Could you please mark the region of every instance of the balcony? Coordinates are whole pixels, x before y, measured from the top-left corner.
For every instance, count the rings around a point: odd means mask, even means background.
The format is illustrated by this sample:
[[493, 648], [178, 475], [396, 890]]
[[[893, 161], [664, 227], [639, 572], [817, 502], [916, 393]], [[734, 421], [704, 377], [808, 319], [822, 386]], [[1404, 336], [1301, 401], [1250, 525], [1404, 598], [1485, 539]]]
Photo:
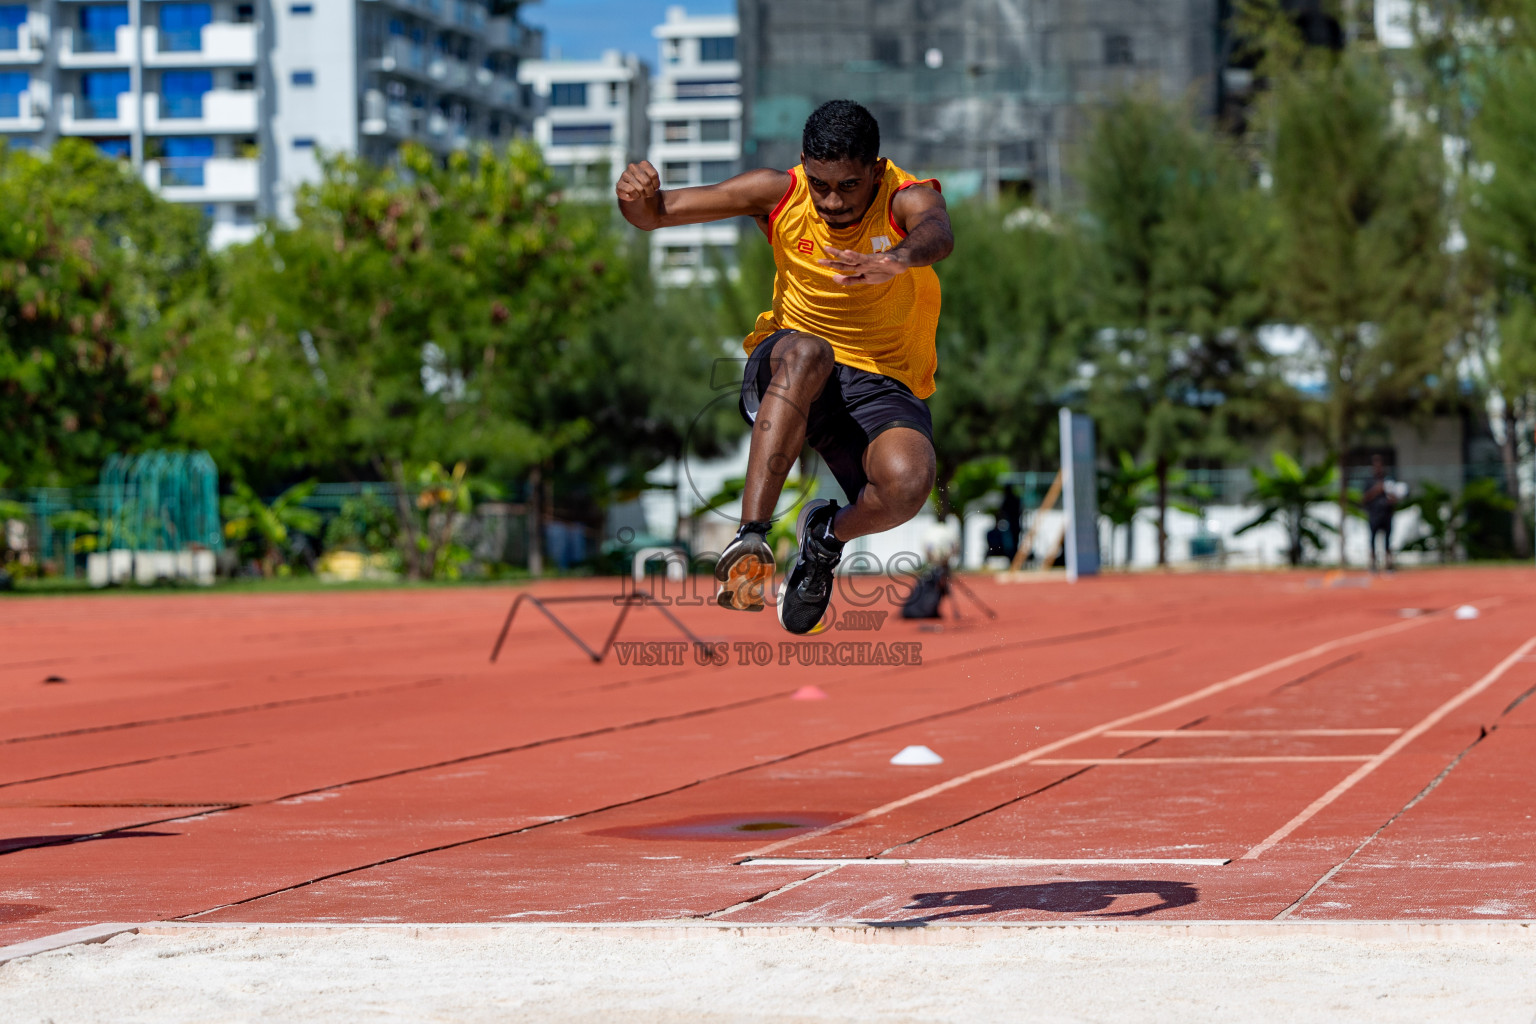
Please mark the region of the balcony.
[[391, 38], [386, 42], [381, 55], [376, 60], [376, 65], [380, 70], [407, 73], [423, 77], [428, 77], [429, 57], [425, 48], [405, 38], [396, 36]]
[[443, 89], [459, 91], [467, 89], [473, 77], [469, 65], [452, 57], [439, 55], [433, 57], [428, 65], [428, 76]]
[[259, 193], [259, 162], [254, 159], [220, 157], [194, 158], [164, 157], [144, 163], [144, 179], [147, 185], [170, 201], [204, 203], [217, 202], [255, 202]]
[[253, 65], [257, 62], [257, 27], [253, 24], [214, 22], [196, 30], [182, 30], [167, 32], [153, 26], [144, 28], [144, 61], [147, 67], [211, 67]]
[[0, 27], [0, 65], [39, 64], [43, 59], [47, 40], [45, 36], [36, 32], [28, 23], [13, 27]]
[[29, 90], [18, 93], [0, 93], [0, 133], [41, 131], [45, 123], [46, 105], [34, 99]]
[[60, 128], [61, 134], [72, 135], [124, 134], [132, 131], [137, 125], [136, 106], [132, 92], [123, 92], [114, 96], [102, 97], [86, 97], [72, 93], [66, 93], [59, 97]]
[[154, 92], [145, 94], [145, 126], [147, 131], [164, 134], [206, 134], [229, 133], [255, 134], [258, 126], [257, 93], [249, 90], [215, 90], [199, 94], [176, 94], [166, 98]]
[[124, 65], [131, 63], [133, 51], [133, 29], [129, 26], [119, 26], [113, 30], [86, 30], [75, 28], [64, 28], [59, 30], [59, 65], [64, 68], [101, 67]]
[[484, 38], [490, 49], [498, 51], [509, 51], [525, 59], [534, 60], [542, 57], [543, 45], [542, 32], [507, 17], [496, 17], [487, 20]]

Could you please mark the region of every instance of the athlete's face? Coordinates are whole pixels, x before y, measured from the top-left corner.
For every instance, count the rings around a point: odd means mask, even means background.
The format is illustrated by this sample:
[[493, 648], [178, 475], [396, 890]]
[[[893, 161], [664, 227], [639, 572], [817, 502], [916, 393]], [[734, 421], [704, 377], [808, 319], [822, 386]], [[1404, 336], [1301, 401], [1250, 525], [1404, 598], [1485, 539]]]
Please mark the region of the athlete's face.
[[864, 164], [850, 158], [833, 161], [808, 160], [801, 154], [813, 203], [819, 215], [833, 229], [843, 229], [855, 226], [862, 220], [877, 193], [885, 168], [884, 158], [869, 164]]

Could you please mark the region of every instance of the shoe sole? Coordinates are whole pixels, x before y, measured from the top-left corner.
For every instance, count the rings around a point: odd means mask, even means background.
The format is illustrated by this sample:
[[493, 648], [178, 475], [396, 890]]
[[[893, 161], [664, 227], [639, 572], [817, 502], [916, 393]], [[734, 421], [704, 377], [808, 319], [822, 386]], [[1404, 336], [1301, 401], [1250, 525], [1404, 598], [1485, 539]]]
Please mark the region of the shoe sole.
[[722, 581], [717, 601], [721, 607], [732, 610], [758, 612], [763, 611], [765, 606], [764, 595], [771, 584], [775, 568], [773, 562], [765, 562], [753, 554], [744, 554], [733, 562], [727, 571], [726, 579]]
[[[811, 512], [819, 507], [833, 504], [829, 499], [817, 499], [805, 504], [797, 518], [795, 534], [797, 545], [797, 552], [786, 576], [786, 582], [793, 577], [794, 570], [798, 565], [800, 558], [799, 552], [803, 550], [806, 522]], [[813, 628], [800, 635], [815, 635], [825, 631], [830, 624], [826, 612]], [[776, 607], [777, 616], [780, 624], [786, 631], [790, 631], [783, 618], [784, 608], [786, 603], [781, 595]]]

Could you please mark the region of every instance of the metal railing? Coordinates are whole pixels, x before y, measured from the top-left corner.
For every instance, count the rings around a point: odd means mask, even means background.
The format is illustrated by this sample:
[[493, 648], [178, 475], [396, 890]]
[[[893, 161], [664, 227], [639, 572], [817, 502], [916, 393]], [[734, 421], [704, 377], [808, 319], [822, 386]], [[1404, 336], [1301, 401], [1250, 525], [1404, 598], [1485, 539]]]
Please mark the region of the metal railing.
[[161, 174], [160, 182], [163, 187], [201, 187], [205, 185], [206, 158], [194, 157], [174, 157], [159, 159]]
[[0, 26], [0, 50], [7, 51], [15, 51], [20, 49], [20, 41], [21, 35], [19, 27], [7, 26]]
[[118, 95], [107, 97], [90, 97], [82, 96], [78, 97], [75, 107], [76, 117], [81, 120], [116, 120], [119, 115]]
[[99, 29], [95, 30], [79, 29], [73, 33], [73, 50], [78, 53], [115, 53], [118, 48], [116, 29]]
[[0, 118], [19, 118], [21, 114], [21, 93], [0, 93]]
[[160, 117], [167, 119], [201, 119], [204, 115], [204, 94], [162, 94], [160, 101]]

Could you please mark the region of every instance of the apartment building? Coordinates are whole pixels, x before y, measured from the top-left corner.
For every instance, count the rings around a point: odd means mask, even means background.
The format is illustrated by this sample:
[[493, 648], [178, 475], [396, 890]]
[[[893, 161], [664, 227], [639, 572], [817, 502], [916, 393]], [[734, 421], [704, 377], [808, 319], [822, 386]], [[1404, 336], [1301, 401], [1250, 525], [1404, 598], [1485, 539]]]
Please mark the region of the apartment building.
[[62, 136], [89, 139], [104, 152], [130, 161], [165, 198], [206, 209], [215, 246], [251, 238], [260, 216], [291, 214], [294, 189], [319, 174], [318, 153], [343, 150], [382, 160], [408, 139], [446, 151], [477, 139], [504, 140], [532, 123], [528, 97], [517, 81], [516, 64], [543, 47], [538, 33], [517, 22], [518, 0], [209, 0], [203, 3], [180, 0], [0, 0], [0, 134], [16, 146], [48, 146]]
[[[660, 174], [665, 188], [716, 183], [741, 171], [742, 120], [741, 67], [737, 53], [738, 20], [734, 15], [692, 16], [681, 6], [668, 7], [664, 23], [652, 30], [659, 46], [658, 72], [648, 110], [651, 134], [648, 157]], [[682, 284], [712, 276], [717, 265], [732, 266], [742, 225], [734, 221], [660, 229], [652, 234], [653, 265], [667, 284]]]
[[608, 51], [597, 61], [540, 60], [523, 62], [519, 67], [519, 80], [531, 89], [538, 113], [532, 131], [555, 175], [563, 181], [574, 198], [611, 201], [612, 188], [628, 164], [645, 158], [649, 137], [646, 109], [649, 93], [649, 67], [637, 57]]

